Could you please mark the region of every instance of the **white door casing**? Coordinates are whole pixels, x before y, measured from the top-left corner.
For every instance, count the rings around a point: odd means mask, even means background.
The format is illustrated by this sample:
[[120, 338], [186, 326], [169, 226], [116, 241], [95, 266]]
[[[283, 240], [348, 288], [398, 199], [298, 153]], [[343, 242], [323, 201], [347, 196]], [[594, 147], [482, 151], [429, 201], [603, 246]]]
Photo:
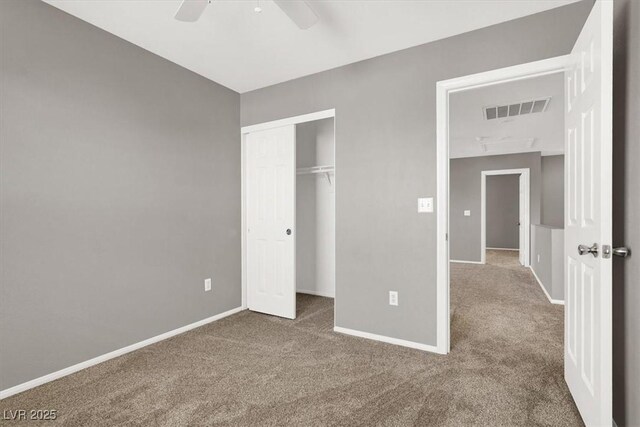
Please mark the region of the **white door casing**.
[[526, 229], [525, 211], [527, 210], [527, 204], [525, 199], [529, 193], [525, 190], [528, 184], [525, 174], [519, 174], [519, 209], [518, 218], [519, 234], [519, 261], [522, 266], [526, 265], [526, 254], [528, 251], [526, 247], [527, 242], [526, 233], [531, 231]]
[[250, 310], [293, 319], [296, 315], [295, 252], [295, 145], [296, 141], [295, 125], [255, 131], [245, 135], [246, 177], [245, 197], [246, 203], [246, 239], [247, 305]]
[[493, 70], [437, 82], [436, 87], [436, 100], [437, 172], [438, 176], [436, 208], [437, 216], [437, 297], [436, 301], [437, 311], [437, 352], [444, 354], [448, 353], [450, 349], [450, 338], [449, 267], [450, 260], [449, 251], [449, 145], [449, 98], [451, 94], [467, 90], [557, 73], [564, 73], [570, 55], [565, 55]]
[[[586, 426], [612, 426], [612, 260], [602, 257], [602, 246], [611, 244], [612, 234], [612, 2], [597, 0], [572, 51], [570, 64], [565, 73], [566, 98], [565, 103], [565, 186], [566, 190], [565, 205], [565, 378]], [[597, 256], [587, 253], [579, 256], [578, 249], [579, 244], [590, 246], [598, 244]]]
[[530, 263], [530, 230], [531, 226], [530, 213], [530, 168], [523, 168], [519, 169], [489, 170], [481, 172], [481, 264], [486, 263], [486, 199], [486, 188], [487, 176], [506, 175], [519, 175], [519, 219], [520, 223], [519, 234], [519, 257], [520, 263], [524, 266], [529, 267]]

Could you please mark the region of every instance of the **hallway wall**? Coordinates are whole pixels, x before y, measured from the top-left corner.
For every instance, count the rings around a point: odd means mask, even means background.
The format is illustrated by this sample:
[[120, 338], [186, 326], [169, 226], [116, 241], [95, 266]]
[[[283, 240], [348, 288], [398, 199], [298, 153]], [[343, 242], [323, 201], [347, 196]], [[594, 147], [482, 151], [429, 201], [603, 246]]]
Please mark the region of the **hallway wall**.
[[[493, 156], [477, 157], [450, 159], [450, 256], [451, 260], [481, 262], [481, 171], [526, 168], [530, 169], [530, 224], [536, 224], [540, 222], [541, 179], [541, 159], [540, 152]], [[464, 216], [464, 210], [471, 210], [471, 216]]]
[[542, 156], [541, 161], [542, 174], [541, 209], [541, 224], [555, 227], [564, 228], [564, 155], [555, 155], [553, 156]]
[[514, 249], [519, 249], [519, 228], [518, 224], [519, 220], [519, 175], [497, 175], [495, 176], [487, 176], [486, 183], [486, 248]]

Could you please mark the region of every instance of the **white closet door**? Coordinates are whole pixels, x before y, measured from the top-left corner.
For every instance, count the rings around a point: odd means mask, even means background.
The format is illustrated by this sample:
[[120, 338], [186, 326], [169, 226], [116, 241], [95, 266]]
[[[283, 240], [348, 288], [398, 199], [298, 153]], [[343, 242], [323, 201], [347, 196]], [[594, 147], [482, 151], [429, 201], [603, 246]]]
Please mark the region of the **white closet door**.
[[245, 136], [246, 172], [247, 276], [247, 303], [250, 310], [293, 319], [296, 314], [295, 255], [295, 179], [296, 175], [295, 162], [295, 125], [250, 133]]
[[565, 103], [566, 150], [565, 159], [566, 182], [565, 215], [565, 293], [565, 379], [586, 426], [612, 426], [612, 259], [603, 256], [602, 245], [611, 245], [612, 229], [612, 1], [599, 1], [595, 3], [572, 51], [572, 63], [565, 73], [566, 94]]

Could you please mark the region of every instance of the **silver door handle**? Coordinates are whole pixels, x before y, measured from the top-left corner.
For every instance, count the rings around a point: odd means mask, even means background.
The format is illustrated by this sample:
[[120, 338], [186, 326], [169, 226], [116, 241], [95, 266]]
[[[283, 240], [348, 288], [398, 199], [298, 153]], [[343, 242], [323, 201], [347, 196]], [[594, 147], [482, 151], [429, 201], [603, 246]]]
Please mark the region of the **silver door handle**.
[[608, 245], [604, 245], [603, 248], [603, 258], [607, 259], [611, 257], [611, 254], [624, 258], [628, 257], [631, 255], [631, 251], [629, 248], [623, 247], [613, 248], [613, 249]]
[[631, 250], [625, 247], [620, 247], [616, 248], [613, 248], [612, 251], [613, 255], [625, 258], [631, 255]]
[[581, 255], [592, 254], [595, 259], [598, 255], [598, 247], [597, 243], [594, 243], [591, 247], [584, 245], [580, 244], [578, 247], [578, 253]]

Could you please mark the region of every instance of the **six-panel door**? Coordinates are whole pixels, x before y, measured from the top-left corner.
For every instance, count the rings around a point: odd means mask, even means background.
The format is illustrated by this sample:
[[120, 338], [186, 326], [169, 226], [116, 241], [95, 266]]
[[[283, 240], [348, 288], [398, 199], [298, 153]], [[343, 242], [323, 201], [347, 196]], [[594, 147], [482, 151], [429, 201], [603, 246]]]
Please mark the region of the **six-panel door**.
[[245, 198], [246, 202], [247, 282], [247, 303], [250, 310], [293, 319], [296, 313], [295, 263], [295, 125], [248, 133], [245, 137], [246, 174]]
[[[612, 291], [611, 260], [602, 257], [602, 245], [611, 245], [611, 160], [611, 78], [611, 38], [612, 4], [607, 1], [597, 1], [571, 53], [571, 65], [565, 73], [566, 93], [565, 125], [566, 129], [565, 178], [566, 199], [565, 206], [565, 292], [565, 378], [579, 410], [587, 426], [611, 425], [612, 418], [611, 351], [611, 297]], [[597, 244], [597, 253], [579, 253], [578, 245], [595, 248]]]

